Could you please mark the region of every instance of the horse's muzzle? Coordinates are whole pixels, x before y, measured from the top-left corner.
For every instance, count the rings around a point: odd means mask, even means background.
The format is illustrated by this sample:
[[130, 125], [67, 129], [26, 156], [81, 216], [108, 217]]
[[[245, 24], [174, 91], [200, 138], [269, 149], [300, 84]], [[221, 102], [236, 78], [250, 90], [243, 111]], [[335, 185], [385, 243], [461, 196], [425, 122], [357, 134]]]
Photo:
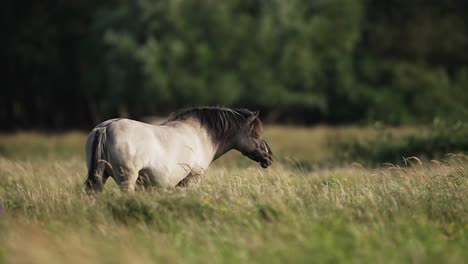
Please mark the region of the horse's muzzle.
[[270, 147], [269, 146], [265, 141], [262, 141], [257, 148], [253, 151], [249, 153], [244, 153], [244, 155], [257, 162], [259, 162], [262, 168], [267, 168], [272, 164], [273, 160], [273, 154]]
[[260, 164], [262, 168], [267, 168], [271, 165], [272, 161], [268, 160], [262, 160], [264, 161], [260, 161]]

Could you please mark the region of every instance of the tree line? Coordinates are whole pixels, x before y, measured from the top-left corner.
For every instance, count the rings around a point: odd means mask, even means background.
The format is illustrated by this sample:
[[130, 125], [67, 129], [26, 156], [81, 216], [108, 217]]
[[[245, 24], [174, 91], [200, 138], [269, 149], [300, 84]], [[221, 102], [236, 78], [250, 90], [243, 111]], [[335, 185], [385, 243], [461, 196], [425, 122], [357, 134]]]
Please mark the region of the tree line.
[[6, 36], [2, 54], [7, 67], [0, 102], [1, 129], [31, 128], [50, 129], [85, 128], [107, 118], [118, 116], [137, 118], [149, 115], [163, 115], [178, 108], [196, 105], [219, 105], [248, 107], [261, 110], [263, 117], [270, 121], [309, 124], [318, 122], [337, 123], [365, 122], [379, 120], [394, 124], [430, 122], [435, 118], [451, 120], [468, 120], [468, 15], [468, 4], [462, 0], [437, 1], [371, 0], [224, 0], [145, 0], [65, 1], [5, 2], [1, 12]]

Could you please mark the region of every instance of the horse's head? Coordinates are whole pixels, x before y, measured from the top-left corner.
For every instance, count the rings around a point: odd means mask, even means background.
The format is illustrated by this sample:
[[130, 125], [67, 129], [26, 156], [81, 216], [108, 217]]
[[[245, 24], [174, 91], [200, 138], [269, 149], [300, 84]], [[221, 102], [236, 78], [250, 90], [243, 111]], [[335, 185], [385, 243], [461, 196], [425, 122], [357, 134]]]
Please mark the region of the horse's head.
[[240, 129], [235, 138], [234, 148], [239, 151], [244, 155], [253, 160], [260, 163], [263, 168], [266, 168], [270, 166], [273, 160], [273, 154], [269, 146], [266, 141], [262, 138], [262, 134], [263, 130], [262, 123], [258, 117], [258, 112], [251, 114], [251, 116], [247, 117], [243, 125]]

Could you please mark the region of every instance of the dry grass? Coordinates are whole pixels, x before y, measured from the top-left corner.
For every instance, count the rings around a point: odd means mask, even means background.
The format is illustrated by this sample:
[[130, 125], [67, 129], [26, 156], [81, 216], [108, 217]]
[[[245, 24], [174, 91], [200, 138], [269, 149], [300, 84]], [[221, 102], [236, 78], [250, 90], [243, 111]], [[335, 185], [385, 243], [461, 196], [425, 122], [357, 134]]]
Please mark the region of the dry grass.
[[[98, 263], [105, 262], [132, 263], [176, 262], [213, 263], [222, 262], [232, 263], [247, 262], [274, 263], [295, 262], [416, 263], [465, 263], [468, 258], [468, 157], [461, 155], [447, 156], [445, 160], [426, 162], [410, 159], [407, 166], [401, 167], [391, 165], [372, 169], [353, 164], [324, 169], [304, 170], [285, 157], [270, 169], [264, 170], [233, 155], [215, 164], [197, 187], [192, 188], [153, 190], [131, 194], [121, 193], [115, 184], [108, 184], [103, 195], [90, 198], [81, 192], [85, 169], [80, 147], [84, 135], [52, 136], [53, 150], [60, 149], [70, 157], [58, 160], [53, 153], [39, 157], [24, 144], [19, 157], [10, 147], [17, 138], [0, 139], [9, 156], [0, 158], [0, 204], [0, 262], [17, 263]], [[316, 130], [273, 127], [268, 130], [267, 138], [280, 154], [288, 151], [296, 148], [302, 159], [320, 159], [326, 151], [322, 138], [334, 131], [330, 128], [320, 128]], [[22, 135], [21, 140], [28, 138], [32, 144], [45, 144], [37, 149], [49, 147], [44, 135]]]

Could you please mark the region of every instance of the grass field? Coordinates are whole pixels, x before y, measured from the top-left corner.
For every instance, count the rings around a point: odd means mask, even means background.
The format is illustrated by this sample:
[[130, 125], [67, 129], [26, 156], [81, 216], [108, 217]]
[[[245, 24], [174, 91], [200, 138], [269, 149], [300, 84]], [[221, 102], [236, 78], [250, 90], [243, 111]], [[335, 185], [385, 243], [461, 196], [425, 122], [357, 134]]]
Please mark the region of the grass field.
[[[81, 188], [86, 173], [83, 149], [86, 135], [79, 133], [56, 135], [25, 133], [0, 136], [0, 263], [300, 263], [468, 263], [468, 157], [461, 154], [445, 156], [437, 161], [409, 159], [406, 164], [385, 164], [369, 167], [355, 163], [351, 160], [334, 160], [334, 153], [329, 146], [330, 141], [349, 135], [372, 137], [377, 134], [370, 128], [332, 128], [324, 127], [310, 128], [266, 127], [266, 137], [279, 161], [266, 171], [237, 153], [231, 153], [214, 163], [202, 181], [195, 187], [145, 191], [132, 194], [122, 193], [111, 180], [101, 195], [92, 198], [83, 194]], [[400, 135], [414, 132], [412, 128], [395, 131]]]

